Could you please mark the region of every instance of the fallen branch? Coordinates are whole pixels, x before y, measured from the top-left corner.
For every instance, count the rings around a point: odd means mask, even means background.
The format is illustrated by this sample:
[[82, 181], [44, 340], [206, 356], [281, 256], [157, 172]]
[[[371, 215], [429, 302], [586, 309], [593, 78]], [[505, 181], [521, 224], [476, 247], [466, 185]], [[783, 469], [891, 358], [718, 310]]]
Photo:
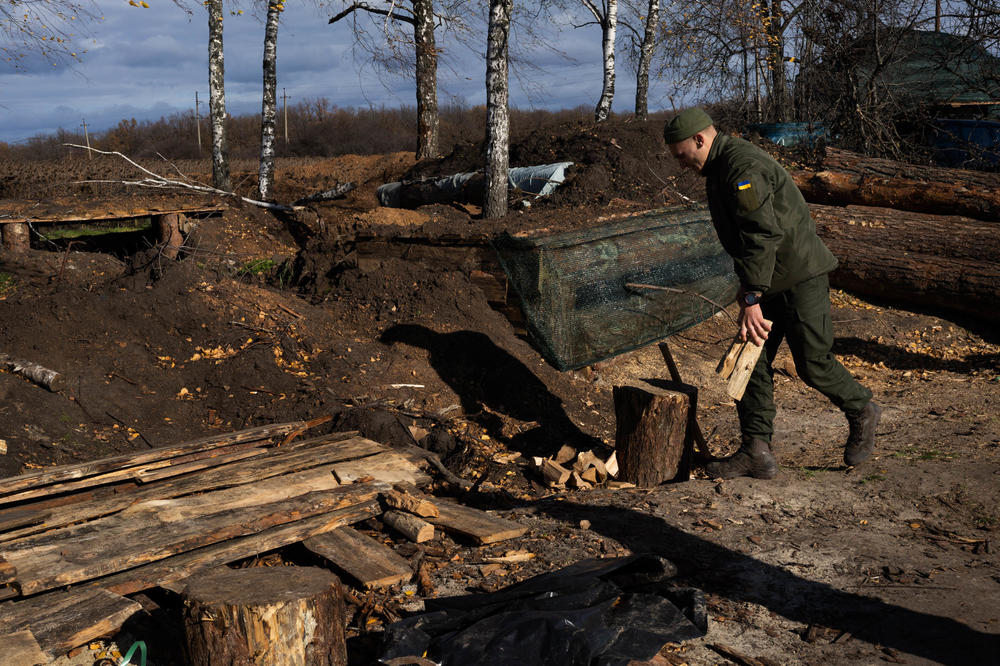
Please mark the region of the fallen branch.
[[57, 392], [65, 388], [65, 377], [59, 373], [32, 362], [14, 359], [4, 353], [0, 353], [0, 368], [22, 376], [52, 392]]
[[201, 184], [171, 179], [166, 178], [142, 166], [118, 151], [106, 151], [76, 144], [63, 144], [67, 146], [79, 148], [100, 154], [118, 156], [144, 173], [149, 174], [147, 178], [132, 181], [94, 180], [76, 181], [80, 183], [110, 183], [162, 189], [186, 189], [203, 193], [236, 198], [246, 203], [271, 210], [290, 212], [295, 210], [289, 206], [256, 200], [241, 196], [234, 193]]

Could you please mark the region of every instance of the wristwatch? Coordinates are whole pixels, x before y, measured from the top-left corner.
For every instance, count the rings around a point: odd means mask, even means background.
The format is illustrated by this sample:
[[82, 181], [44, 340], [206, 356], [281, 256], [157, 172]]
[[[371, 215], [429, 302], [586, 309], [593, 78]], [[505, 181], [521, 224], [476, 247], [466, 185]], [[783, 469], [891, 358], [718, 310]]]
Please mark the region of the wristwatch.
[[751, 306], [759, 303], [762, 295], [758, 292], [750, 291], [744, 293], [742, 297], [742, 304], [746, 306]]

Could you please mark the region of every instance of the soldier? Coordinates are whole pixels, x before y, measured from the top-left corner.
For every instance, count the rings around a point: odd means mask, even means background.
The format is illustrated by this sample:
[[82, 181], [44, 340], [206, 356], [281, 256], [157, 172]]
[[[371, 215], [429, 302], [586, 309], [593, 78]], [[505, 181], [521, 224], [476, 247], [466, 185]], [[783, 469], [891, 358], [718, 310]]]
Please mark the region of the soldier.
[[686, 109], [664, 125], [664, 140], [680, 165], [704, 175], [710, 212], [722, 246], [732, 258], [740, 286], [738, 293], [740, 338], [765, 346], [741, 400], [736, 403], [743, 441], [737, 453], [706, 465], [706, 470], [712, 477], [731, 478], [743, 476], [772, 479], [779, 469], [771, 448], [775, 410], [773, 399], [772, 362], [783, 338], [787, 340], [798, 373], [805, 383], [821, 392], [845, 413], [850, 427], [843, 460], [850, 467], [865, 461], [873, 452], [875, 432], [882, 410], [872, 399], [872, 393], [853, 378], [832, 353], [833, 334], [830, 310], [828, 273], [837, 266], [837, 260], [818, 236], [804, 198], [783, 167], [761, 149], [744, 140], [718, 133], [711, 118], [701, 109]]

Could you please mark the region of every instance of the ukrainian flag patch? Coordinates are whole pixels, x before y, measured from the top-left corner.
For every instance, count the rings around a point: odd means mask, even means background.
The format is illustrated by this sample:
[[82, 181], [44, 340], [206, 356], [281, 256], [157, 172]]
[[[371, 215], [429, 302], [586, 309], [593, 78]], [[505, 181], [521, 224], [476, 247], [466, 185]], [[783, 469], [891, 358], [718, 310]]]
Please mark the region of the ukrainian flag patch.
[[748, 179], [737, 183], [737, 190], [742, 191], [747, 190], [751, 188], [751, 183]]

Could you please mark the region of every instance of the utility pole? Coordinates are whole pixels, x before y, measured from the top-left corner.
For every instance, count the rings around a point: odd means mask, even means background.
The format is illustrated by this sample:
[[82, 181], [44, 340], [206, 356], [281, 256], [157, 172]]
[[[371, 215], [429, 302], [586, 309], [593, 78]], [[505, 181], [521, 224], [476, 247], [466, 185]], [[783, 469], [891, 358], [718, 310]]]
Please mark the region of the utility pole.
[[286, 149], [288, 144], [288, 129], [287, 106], [287, 96], [285, 92], [286, 89], [283, 86], [282, 93], [283, 107], [284, 129], [284, 138], [286, 145]]
[[200, 113], [199, 106], [198, 91], [195, 91], [195, 116], [197, 136], [198, 148], [198, 154], [200, 158], [202, 148], [200, 132]]
[[85, 136], [85, 140], [87, 148], [87, 153], [88, 159], [92, 159], [92, 152], [90, 148], [89, 137], [86, 120], [83, 118], [82, 126], [84, 130]]

